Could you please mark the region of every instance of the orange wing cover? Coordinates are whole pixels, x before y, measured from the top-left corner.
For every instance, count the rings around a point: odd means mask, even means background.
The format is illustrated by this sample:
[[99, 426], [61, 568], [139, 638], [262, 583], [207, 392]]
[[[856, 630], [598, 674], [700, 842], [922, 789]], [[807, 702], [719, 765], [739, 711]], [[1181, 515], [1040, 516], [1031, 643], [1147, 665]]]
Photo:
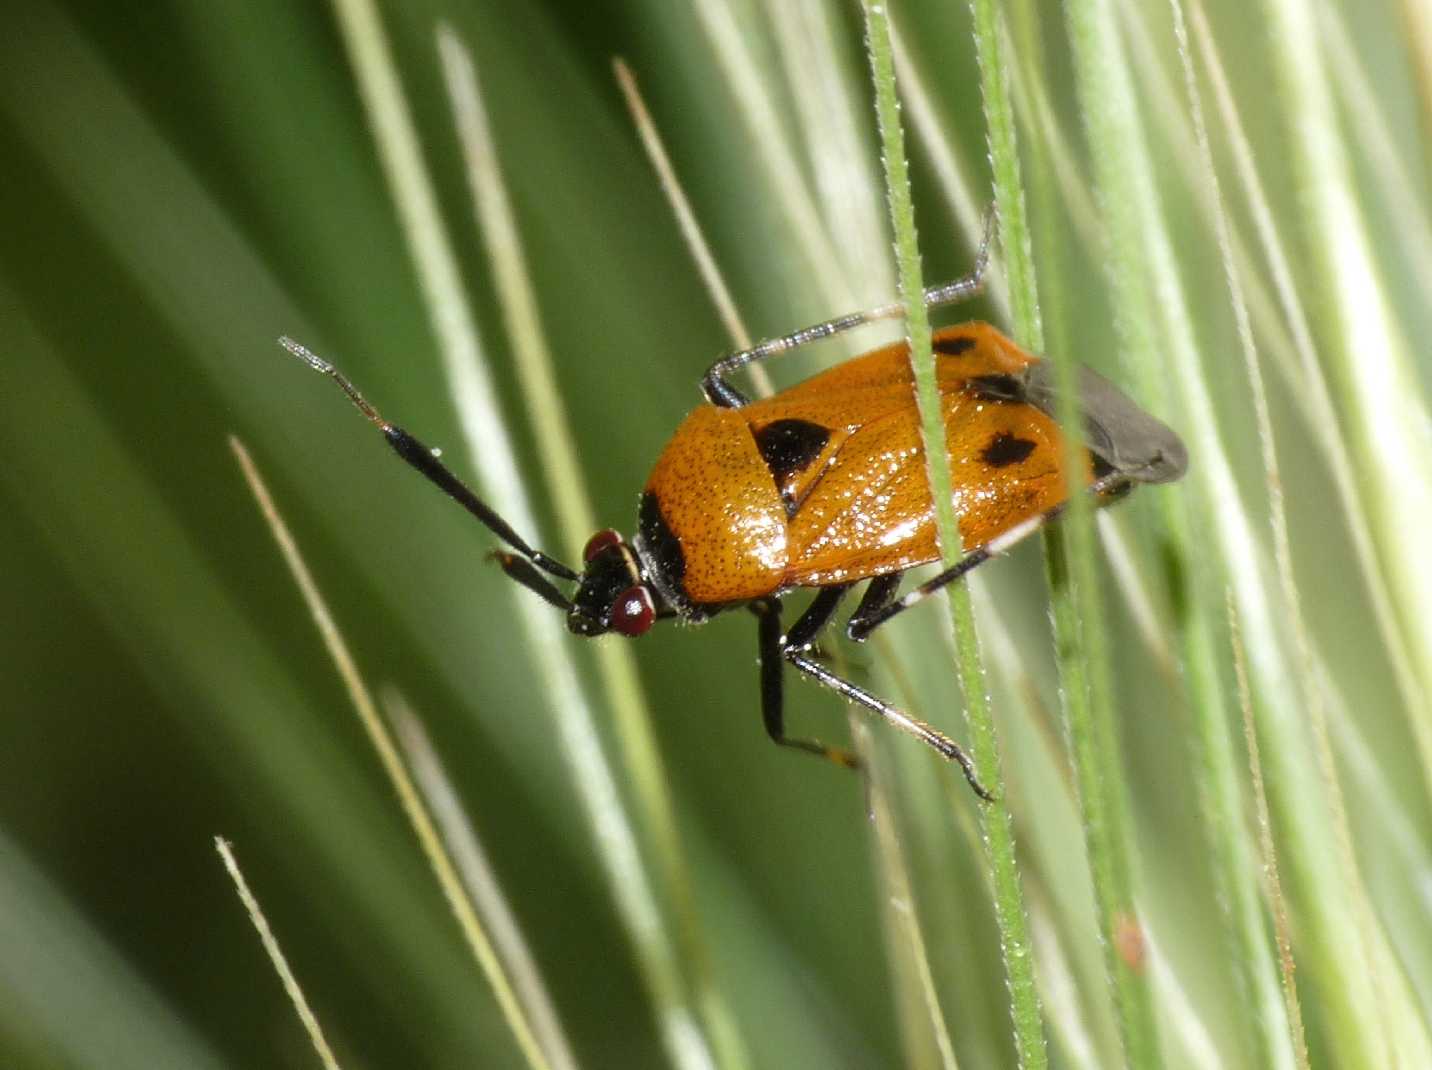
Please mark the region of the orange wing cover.
[[[828, 586], [899, 571], [936, 560], [939, 556], [907, 346], [901, 342], [852, 359], [776, 395], [735, 410], [703, 406], [690, 415], [656, 464], [647, 486], [683, 549], [686, 594], [696, 602], [717, 603], [758, 597], [790, 586]], [[993, 400], [974, 388], [971, 378], [1017, 374], [1035, 360], [990, 325], [972, 322], [937, 331], [934, 341], [957, 513], [965, 547], [980, 545], [1023, 520], [1061, 503], [1067, 495], [1062, 434], [1052, 418], [1029, 403]]]

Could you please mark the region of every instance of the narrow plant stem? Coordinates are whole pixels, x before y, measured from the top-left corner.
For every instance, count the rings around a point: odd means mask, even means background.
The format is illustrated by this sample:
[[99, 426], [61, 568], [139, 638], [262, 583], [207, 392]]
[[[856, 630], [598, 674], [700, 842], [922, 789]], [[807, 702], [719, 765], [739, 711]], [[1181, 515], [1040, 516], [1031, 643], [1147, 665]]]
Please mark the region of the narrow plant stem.
[[[882, 911], [899, 983], [917, 986], [919, 999], [898, 999], [899, 1009], [904, 1012], [908, 1065], [917, 1066], [929, 1061], [928, 1044], [931, 1040], [944, 1070], [957, 1070], [958, 1064], [946, 1019], [941, 1007], [931, 968], [907, 861], [887, 789], [888, 775], [871, 745], [869, 726], [852, 718], [852, 736], [867, 776], [867, 804], [881, 861], [880, 872], [883, 878]], [[914, 1009], [920, 1009], [919, 1023], [929, 1022], [928, 1034], [917, 1031]], [[913, 978], [898, 975], [913, 973]]]
[[[537, 429], [544, 470], [550, 480], [564, 539], [574, 554], [597, 524], [580, 476], [581, 466], [570, 430], [534, 290], [470, 52], [448, 25], [439, 25], [437, 43], [467, 165], [469, 183], [515, 355], [524, 400]], [[650, 712], [643, 695], [631, 648], [624, 644], [599, 644], [595, 657], [615, 719], [622, 758], [637, 792], [638, 813], [655, 847], [651, 852], [673, 905], [680, 950], [695, 989], [695, 998], [721, 1066], [734, 1069], [748, 1061], [733, 1019], [713, 979], [680, 836], [675, 823], [676, 810], [651, 727]]]
[[517, 998], [474, 907], [466, 894], [450, 856], [381, 716], [370, 691], [290, 531], [250, 455], [239, 439], [230, 437], [230, 445], [246, 481], [265, 518], [351, 700], [353, 708], [395, 792], [472, 953], [490, 984], [520, 1050], [533, 1070], [551, 1070], [544, 1053], [536, 1041], [524, 1008]]
[[[333, 0], [420, 280], [473, 463], [484, 487], [518, 529], [536, 533], [537, 525], [516, 465], [491, 378], [482, 360], [475, 319], [465, 291], [452, 241], [445, 226], [374, 0]], [[601, 850], [599, 854], [653, 1003], [661, 1038], [672, 1061], [684, 1070], [703, 1070], [715, 1062], [654, 882], [644, 866], [637, 829], [626, 809], [615, 774], [604, 753], [593, 710], [574, 669], [559, 626], [548, 607], [527, 596], [514, 598], [516, 615], [530, 644], [546, 668], [539, 676], [569, 765]]]
[[1036, 354], [1044, 352], [1044, 339], [1029, 226], [1010, 91], [1007, 42], [995, 0], [971, 0], [990, 158], [1010, 302], [1010, 311], [1017, 341]]
[[[903, 43], [898, 24], [892, 21], [891, 34], [898, 83], [902, 88], [902, 114], [909, 119], [912, 131], [930, 164], [945, 201], [947, 209], [967, 235], [978, 235], [983, 213], [989, 206], [982, 192], [976, 195], [969, 162], [955, 153], [948, 135], [949, 126], [918, 66], [909, 55]], [[1001, 316], [1007, 318], [1010, 312], [1009, 288], [1001, 257], [991, 249], [985, 296]]]
[[747, 46], [736, 13], [726, 0], [695, 0], [692, 6], [726, 79], [727, 86], [757, 148], [753, 158], [763, 167], [771, 191], [790, 225], [796, 251], [805, 254], [808, 267], [821, 292], [832, 300], [832, 308], [854, 308], [857, 304], [839, 267], [842, 261], [812, 197], [788, 136], [784, 132], [773, 102], [775, 94], [767, 91], [768, 79]]
[[1246, 662], [1235, 604], [1230, 590], [1227, 597], [1227, 607], [1244, 737], [1248, 758], [1262, 858], [1262, 867], [1272, 911], [1282, 984], [1281, 988], [1286, 1015], [1287, 1039], [1292, 1049], [1299, 1070], [1310, 1070], [1300, 1001], [1298, 997], [1286, 899], [1283, 893], [1270, 812], [1264, 784]]
[[578, 1070], [578, 1066], [548, 990], [516, 916], [473, 825], [417, 713], [397, 688], [386, 686], [380, 689], [380, 700], [416, 784], [440, 832], [466, 894], [484, 923], [498, 956], [510, 975], [513, 990], [526, 1008], [532, 1030], [553, 1070]]
[[291, 969], [259, 903], [249, 887], [239, 867], [230, 843], [222, 837], [215, 837], [215, 846], [235, 887], [237, 893], [285, 990], [322, 1065], [328, 1070], [339, 1070], [340, 1065], [334, 1056], [320, 1025]]
[[[1118, 952], [1118, 933], [1139, 933], [1141, 924], [1133, 898], [1131, 836], [1114, 711], [1103, 608], [1096, 565], [1096, 544], [1091, 503], [1086, 495], [1073, 492], [1067, 516], [1044, 537], [1045, 560], [1065, 716], [1067, 721], [1107, 967], [1114, 984], [1127, 1056], [1136, 1067], [1155, 1066], [1157, 1050], [1147, 983], [1137, 962]], [[1016, 139], [1003, 28], [992, 0], [973, 0], [991, 152], [1017, 339], [1031, 349], [1042, 352], [1044, 341]], [[1059, 398], [1059, 423], [1064, 428], [1081, 428], [1074, 360], [1063, 348], [1053, 355]], [[1083, 472], [1087, 462], [1081, 434], [1065, 435], [1065, 472]]]
[[[615, 76], [644, 149], [676, 219], [685, 244], [729, 338], [737, 349], [749, 348], [752, 340], [693, 208], [643, 98], [635, 76], [623, 59], [617, 58], [613, 63]], [[760, 397], [768, 396], [774, 389], [764, 364], [757, 363], [749, 367], [748, 372]]]
[[[1114, 934], [1122, 925], [1137, 924], [1133, 898], [1133, 847], [1122, 778], [1118, 775], [1116, 738], [1113, 726], [1106, 652], [1095, 648], [1102, 643], [1102, 628], [1089, 629], [1093, 723], [1084, 734], [1071, 718], [1070, 731], [1074, 741], [1096, 896], [1100, 911], [1106, 963], [1114, 988], [1125, 1057], [1130, 1065], [1141, 1068], [1162, 1064], [1152, 993], [1146, 980], [1117, 950]], [[1065, 8], [1073, 52], [1076, 82], [1092, 152], [1096, 159], [1096, 179], [1105, 209], [1120, 195], [1110, 182], [1113, 161], [1097, 159], [1117, 142], [1133, 111], [1133, 92], [1126, 82], [1112, 79], [1107, 65], [1122, 62], [1112, 10], [1106, 0], [1066, 0]], [[1138, 292], [1131, 262], [1120, 264], [1116, 280], [1128, 285], [1117, 295], [1123, 305], [1119, 313], [1127, 318]], [[1083, 567], [1088, 558], [1076, 541], [1068, 557], [1076, 569], [1075, 589], [1095, 581]], [[1153, 352], [1150, 345], [1129, 346], [1136, 351]], [[1121, 324], [1126, 330], [1138, 321], [1125, 319]], [[1071, 529], [1071, 539], [1078, 540], [1078, 527]]]
[[[962, 544], [953, 504], [952, 480], [930, 336], [929, 317], [921, 296], [924, 290], [895, 77], [887, 13], [883, 5], [865, 0], [866, 24], [898, 265], [928, 473], [943, 560], [947, 568], [961, 557]], [[1044, 1067], [1047, 1057], [1009, 811], [1001, 800], [985, 806], [984, 837], [992, 872], [996, 917], [1000, 930], [1018, 1058], [1022, 1067]], [[999, 800], [1004, 796], [996, 732], [985, 684], [969, 591], [962, 583], [948, 587], [954, 623], [958, 670], [971, 732], [973, 758], [980, 778]]]
[[[1236, 964], [1243, 995], [1240, 1010], [1251, 1021], [1260, 1063], [1271, 1068], [1289, 1063], [1288, 1026], [1276, 1002], [1275, 968], [1265, 936], [1257, 883], [1243, 817], [1244, 805], [1236, 772], [1233, 742], [1221, 694], [1216, 690], [1198, 697], [1192, 707], [1199, 732], [1203, 770], [1199, 784], [1207, 816], [1208, 846], [1215, 863], [1213, 874], [1223, 907], [1231, 960]], [[1310, 671], [1311, 648], [1292, 565], [1291, 546], [1275, 440], [1261, 361], [1254, 341], [1251, 320], [1233, 254], [1232, 231], [1219, 186], [1181, 2], [1169, 0], [1200, 167], [1212, 198], [1218, 243], [1257, 423], [1278, 573], [1305, 671]], [[1206, 628], [1186, 632], [1185, 649], [1193, 681], [1216, 677], [1215, 656]], [[1300, 1020], [1293, 1029], [1300, 1045], [1302, 1032]], [[1245, 716], [1251, 716], [1251, 708], [1245, 700]]]

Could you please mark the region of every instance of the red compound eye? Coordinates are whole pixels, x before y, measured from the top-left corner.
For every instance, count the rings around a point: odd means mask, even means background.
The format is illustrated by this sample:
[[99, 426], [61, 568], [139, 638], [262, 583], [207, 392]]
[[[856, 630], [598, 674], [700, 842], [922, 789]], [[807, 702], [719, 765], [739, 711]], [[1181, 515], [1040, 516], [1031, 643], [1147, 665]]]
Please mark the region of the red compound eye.
[[647, 632], [655, 620], [655, 605], [650, 591], [644, 585], [637, 585], [624, 590], [614, 603], [611, 614], [611, 629], [628, 637], [635, 637]]
[[591, 536], [584, 547], [583, 554], [584, 561], [589, 562], [603, 551], [612, 546], [620, 545], [623, 540], [621, 535], [613, 529], [604, 529]]

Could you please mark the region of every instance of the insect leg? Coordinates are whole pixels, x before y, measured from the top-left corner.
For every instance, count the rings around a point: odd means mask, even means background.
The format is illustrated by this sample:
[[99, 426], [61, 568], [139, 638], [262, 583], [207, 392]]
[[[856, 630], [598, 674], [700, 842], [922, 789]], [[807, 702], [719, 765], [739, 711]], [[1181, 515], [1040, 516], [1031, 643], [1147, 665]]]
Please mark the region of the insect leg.
[[[403, 429], [386, 421], [346, 377], [331, 364], [299, 343], [284, 336], [279, 342], [289, 353], [303, 361], [315, 370], [332, 378], [367, 419], [378, 427], [398, 456], [433, 482], [493, 533], [538, 568], [561, 579], [574, 580], [579, 577], [571, 568], [528, 545], [503, 518], [483, 502], [444, 465], [431, 450]], [[503, 564], [505, 572], [551, 601], [548, 594]]]
[[978, 795], [987, 801], [993, 801], [993, 797], [979, 781], [971, 758], [958, 744], [930, 725], [892, 706], [851, 682], [835, 674], [801, 653], [788, 652], [786, 658], [798, 669], [850, 700], [872, 711], [889, 723], [929, 745], [944, 757], [960, 765], [969, 784]]
[[903, 575], [897, 572], [877, 577], [871, 580], [855, 611], [847, 622], [847, 635], [855, 639], [855, 633], [863, 627], [865, 621], [884, 610], [894, 599]]
[[[709, 368], [701, 383], [703, 394], [710, 403], [719, 407], [738, 408], [748, 403], [748, 399], [725, 378], [748, 364], [768, 359], [799, 347], [875, 321], [900, 317], [904, 314], [904, 304], [894, 301], [866, 311], [846, 314], [724, 356]], [[937, 307], [973, 297], [982, 291], [995, 218], [992, 205], [986, 215], [983, 236], [971, 271], [965, 277], [926, 289], [923, 300], [927, 307]]]
[[[779, 601], [768, 598], [752, 602], [750, 607], [758, 619], [762, 712], [767, 733], [774, 742], [824, 758], [838, 765], [852, 769], [860, 768], [858, 760], [852, 752], [825, 744], [815, 739], [787, 737], [784, 730], [783, 703], [783, 676], [786, 659], [792, 655], [792, 648], [785, 645], [788, 637], [782, 634]], [[792, 634], [805, 633], [807, 644], [834, 613], [839, 599], [845, 588], [826, 588], [792, 629]]]

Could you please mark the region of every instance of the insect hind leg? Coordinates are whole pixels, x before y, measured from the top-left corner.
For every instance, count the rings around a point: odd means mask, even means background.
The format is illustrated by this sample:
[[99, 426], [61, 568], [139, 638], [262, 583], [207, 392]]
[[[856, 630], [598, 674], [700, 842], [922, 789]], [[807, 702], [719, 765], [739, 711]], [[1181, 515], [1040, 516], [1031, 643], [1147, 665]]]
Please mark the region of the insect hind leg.
[[885, 702], [857, 685], [837, 675], [803, 654], [791, 651], [785, 657], [794, 667], [853, 702], [871, 711], [889, 723], [931, 747], [944, 757], [959, 764], [969, 785], [984, 801], [994, 801], [994, 797], [979, 780], [971, 757], [954, 741], [930, 725]]
[[[762, 709], [768, 733], [775, 742], [824, 758], [846, 768], [859, 769], [859, 760], [852, 752], [811, 739], [786, 737], [783, 718], [783, 676], [786, 663], [933, 748], [942, 756], [959, 764], [974, 791], [988, 802], [994, 798], [978, 779], [971, 758], [959, 745], [932, 726], [900, 710], [821, 665], [806, 652], [818, 633], [833, 617], [849, 585], [824, 588], [788, 633], [781, 633], [780, 603], [772, 598], [760, 599], [749, 605], [758, 618], [761, 665]], [[883, 578], [875, 582], [889, 587], [892, 594], [894, 588]], [[868, 591], [861, 606], [872, 598]]]
[[786, 660], [809, 644], [834, 614], [846, 587], [825, 588], [788, 633], [782, 633], [780, 603], [774, 598], [761, 599], [751, 603], [750, 608], [758, 619], [758, 631], [762, 714], [767, 733], [775, 743], [823, 758], [843, 768], [859, 769], [859, 761], [853, 752], [826, 744], [817, 739], [786, 736], [784, 724], [784, 694], [783, 679]]

